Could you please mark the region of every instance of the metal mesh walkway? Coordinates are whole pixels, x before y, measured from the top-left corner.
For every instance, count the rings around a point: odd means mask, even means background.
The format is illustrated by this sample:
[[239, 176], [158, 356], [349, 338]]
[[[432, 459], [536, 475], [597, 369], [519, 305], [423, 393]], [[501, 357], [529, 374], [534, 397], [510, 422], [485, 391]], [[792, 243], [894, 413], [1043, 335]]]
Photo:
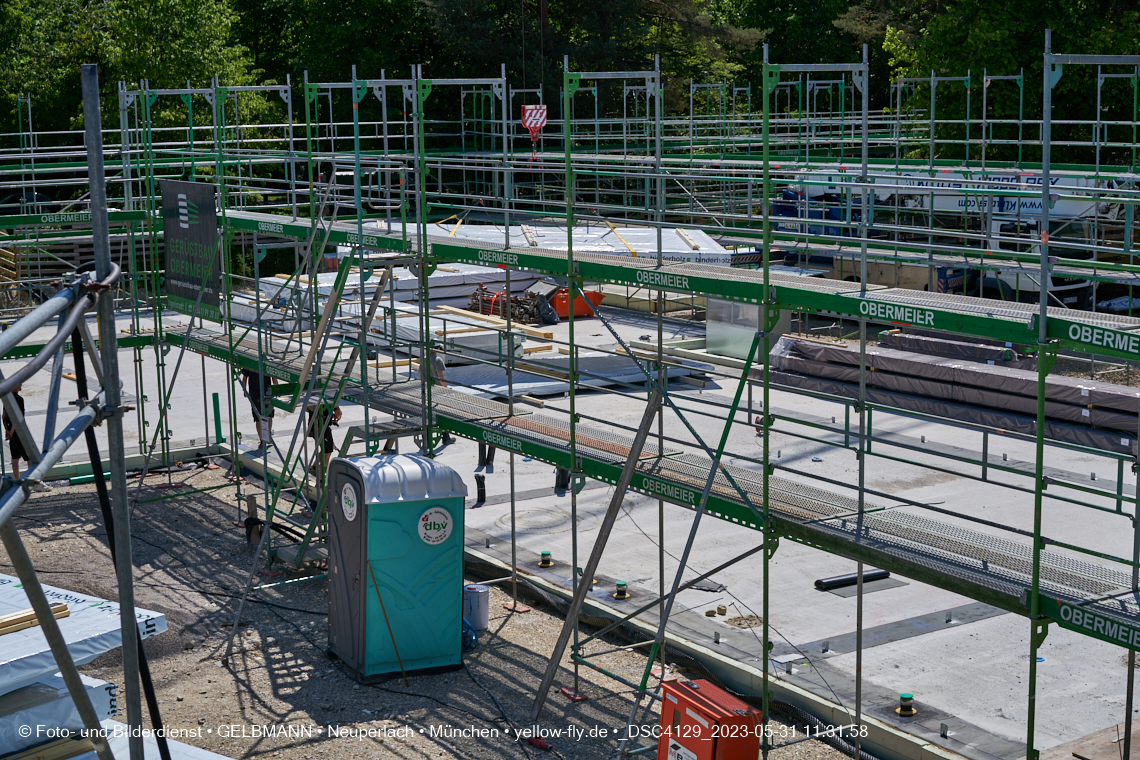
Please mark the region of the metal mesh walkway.
[[[870, 300], [923, 308], [940, 309], [951, 309], [955, 312], [1028, 323], [1039, 313], [1039, 305], [959, 295], [931, 293], [899, 288], [874, 291], [866, 297]], [[1096, 327], [1120, 330], [1140, 330], [1140, 319], [1101, 312], [1093, 312], [1050, 306], [1047, 311], [1048, 317], [1086, 324]], [[1027, 334], [1027, 340], [1034, 336]]]
[[[776, 519], [856, 545], [923, 566], [940, 575], [967, 581], [1016, 599], [1031, 585], [1033, 552], [1030, 544], [898, 510], [883, 510], [857, 518], [858, 500], [781, 478], [772, 477], [770, 510]], [[1131, 579], [1128, 574], [1057, 551], [1045, 550], [1041, 557], [1041, 587], [1044, 594], [1075, 603], [1089, 602], [1100, 613], [1136, 624], [1140, 619], [1140, 602], [1130, 594]], [[638, 472], [654, 475], [699, 491], [704, 485], [712, 461], [703, 456], [689, 454], [673, 459], [665, 458], [639, 465]], [[758, 509], [762, 503], [763, 493], [760, 473], [729, 465], [726, 469]], [[718, 472], [711, 491], [727, 501], [745, 504], [722, 473]], [[881, 505], [867, 502], [864, 510], [881, 510]]]

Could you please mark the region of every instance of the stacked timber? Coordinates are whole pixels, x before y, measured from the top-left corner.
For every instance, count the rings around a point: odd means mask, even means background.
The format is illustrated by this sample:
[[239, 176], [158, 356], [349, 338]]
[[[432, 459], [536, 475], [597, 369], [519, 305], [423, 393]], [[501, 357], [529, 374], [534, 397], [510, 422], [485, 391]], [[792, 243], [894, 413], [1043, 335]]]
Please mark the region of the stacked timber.
[[[1030, 370], [935, 355], [920, 354], [882, 347], [866, 349], [866, 383], [869, 402], [1034, 435], [1036, 427], [1038, 372]], [[1135, 443], [1140, 407], [1140, 389], [1080, 378], [1050, 375], [1045, 382], [1046, 438], [1127, 453]], [[782, 337], [770, 353], [773, 383], [853, 399], [859, 397], [860, 355], [858, 348]]]
[[986, 363], [995, 366], [1031, 370], [1036, 370], [1036, 360], [1033, 356], [1021, 354], [1011, 345], [960, 339], [953, 336], [945, 336], [929, 333], [905, 332], [899, 329], [881, 331], [878, 338], [879, 347], [893, 348], [911, 352]]

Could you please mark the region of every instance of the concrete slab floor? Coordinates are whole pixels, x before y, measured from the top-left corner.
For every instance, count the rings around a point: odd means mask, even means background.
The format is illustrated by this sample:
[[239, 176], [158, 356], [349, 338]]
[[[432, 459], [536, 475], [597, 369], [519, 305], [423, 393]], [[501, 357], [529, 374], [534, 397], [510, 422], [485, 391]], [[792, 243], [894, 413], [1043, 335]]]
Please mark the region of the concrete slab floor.
[[[1001, 615], [881, 643], [864, 653], [865, 693], [887, 700], [906, 690], [919, 701], [1009, 742], [1024, 741], [1029, 623], [1020, 616]], [[1038, 680], [1038, 744], [1048, 747], [1121, 722], [1125, 690], [1124, 650], [1054, 628], [1046, 640]], [[869, 489], [1027, 530], [1032, 528], [1033, 495], [930, 470], [923, 463], [979, 475], [981, 468], [875, 443], [874, 451], [907, 459], [910, 463], [869, 456], [864, 474]], [[856, 600], [815, 591], [814, 579], [854, 571], [855, 563], [785, 540], [772, 561], [770, 612], [776, 642], [801, 645], [854, 632]], [[666, 582], [671, 581], [691, 523], [692, 512], [639, 495], [628, 494], [600, 569], [606, 578], [626, 580], [641, 595], [660, 588], [661, 543]], [[521, 564], [533, 563], [544, 549], [568, 564], [574, 551], [570, 495], [552, 495], [553, 467], [515, 455], [515, 492], [541, 492], [538, 498], [518, 498], [515, 515]], [[173, 440], [187, 442], [213, 436], [212, 392], [221, 395], [223, 436], [231, 437], [227, 392], [238, 392], [222, 363], [186, 353], [169, 403]], [[842, 433], [825, 433], [780, 420], [771, 434], [778, 476], [805, 483], [818, 475], [846, 485], [815, 485], [852, 497], [859, 467], [852, 451], [796, 437], [795, 432], [842, 442]], [[1046, 499], [1044, 534], [1119, 556], [1131, 554], [1132, 530], [1129, 518]], [[886, 626], [970, 604], [969, 599], [916, 582], [865, 596], [864, 627]], [[684, 591], [677, 606], [698, 613], [715, 604], [735, 605], [741, 616], [761, 611], [763, 569], [758, 555], [716, 575], [726, 592]], [[700, 526], [686, 580], [756, 545], [760, 535], [749, 529], [707, 517]], [[489, 503], [468, 511], [467, 524], [501, 542], [510, 542], [509, 452], [499, 451], [493, 467], [485, 468]], [[874, 430], [981, 452], [981, 434], [945, 425], [875, 413]], [[600, 428], [637, 425], [643, 406], [637, 399], [593, 392], [577, 397], [577, 412], [604, 422], [583, 422]], [[145, 397], [147, 420], [157, 419], [156, 351], [120, 352], [125, 393]], [[608, 486], [584, 490], [577, 498], [578, 564], [584, 564], [613, 489]], [[1096, 472], [1101, 481], [1116, 479], [1115, 461], [1048, 448], [1045, 464], [1075, 473]], [[844, 422], [844, 406], [773, 390], [772, 409]], [[709, 408], [701, 401], [730, 402], [735, 382], [723, 378], [702, 389], [672, 385], [675, 402], [686, 409]], [[461, 473], [474, 497], [477, 444], [461, 441], [438, 451], [438, 458]], [[739, 424], [729, 434], [730, 463], [759, 470], [743, 457], [760, 458], [761, 441], [749, 424]], [[42, 435], [48, 380], [46, 369], [24, 385], [32, 431]], [[656, 333], [656, 316], [614, 312], [613, 325], [626, 340]], [[868, 503], [896, 508], [985, 533], [1000, 533], [996, 529], [913, 507], [886, 497], [868, 497]], [[1033, 462], [1033, 443], [992, 436], [990, 455]], [[577, 322], [575, 339], [584, 346], [612, 346], [615, 340], [597, 319]], [[703, 324], [665, 319], [665, 340], [703, 337]], [[689, 413], [688, 420], [709, 445], [716, 446], [723, 422]], [[686, 452], [700, 452], [673, 411], [663, 413], [665, 434], [686, 441]], [[277, 412], [274, 439], [285, 450], [300, 417]], [[126, 419], [128, 452], [153, 435], [153, 425], [140, 437], [137, 414]], [[256, 435], [247, 402], [238, 402], [236, 423], [250, 441]], [[853, 678], [854, 653], [828, 657], [825, 665]], [[337, 442], [349, 425], [363, 423], [365, 410], [346, 404]], [[1031, 477], [990, 471], [991, 480], [1032, 489]], [[550, 398], [544, 413], [562, 416], [569, 408], [568, 398]], [[715, 619], [728, 642], [752, 636]], [[1125, 468], [1122, 489], [1135, 494], [1135, 476]], [[180, 351], [173, 349], [164, 357], [169, 377]], [[1112, 497], [1088, 497], [1099, 506], [1115, 509]], [[567, 337], [568, 324], [552, 327], [557, 337]], [[760, 408], [761, 390], [752, 393], [753, 413]], [[68, 458], [84, 459], [86, 452], [75, 449]], [[4, 362], [4, 373], [22, 362]], [[752, 415], [741, 412], [737, 420], [747, 423]], [[74, 385], [64, 380], [64, 399]]]

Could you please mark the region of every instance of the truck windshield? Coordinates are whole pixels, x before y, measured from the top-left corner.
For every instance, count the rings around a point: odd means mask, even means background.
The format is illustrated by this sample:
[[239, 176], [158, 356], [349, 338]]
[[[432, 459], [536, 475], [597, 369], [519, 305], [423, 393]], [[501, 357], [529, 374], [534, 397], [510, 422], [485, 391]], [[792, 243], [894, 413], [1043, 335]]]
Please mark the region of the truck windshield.
[[[1050, 221], [1050, 254], [1057, 257], [1083, 260], [1092, 258], [1092, 252], [1065, 245], [1066, 242], [1084, 245], [1092, 245], [1090, 226], [1086, 222], [1075, 219]], [[1000, 249], [1021, 252], [1030, 251], [1038, 242], [1038, 222], [1009, 222], [999, 225]]]
[[1064, 245], [1065, 241], [1086, 245], [1092, 245], [1090, 225], [1083, 221], [1075, 220], [1050, 222], [1050, 254], [1057, 257], [1081, 260], [1087, 260], [1093, 258], [1093, 252]]
[[[1037, 224], [1025, 222], [1009, 222], [1000, 224], [999, 232], [1001, 239], [999, 245], [1002, 250], [1011, 250], [1017, 252], [1025, 252], [1031, 250], [1034, 241], [1031, 239], [1036, 236]], [[1023, 238], [1025, 242], [1011, 240], [1008, 238]]]

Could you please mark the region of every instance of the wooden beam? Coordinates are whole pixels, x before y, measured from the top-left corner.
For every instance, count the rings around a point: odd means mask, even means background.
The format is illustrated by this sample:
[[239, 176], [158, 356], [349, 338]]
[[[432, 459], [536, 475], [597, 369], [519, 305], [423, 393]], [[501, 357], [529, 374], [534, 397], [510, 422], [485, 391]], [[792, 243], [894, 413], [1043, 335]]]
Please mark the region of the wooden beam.
[[516, 362], [515, 369], [529, 373], [554, 379], [569, 380], [569, 373], [538, 365]]
[[697, 387], [702, 389], [706, 387], [706, 381], [686, 376], [678, 376], [672, 379], [691, 386]]
[[[507, 321], [496, 317], [477, 313], [449, 306], [440, 306], [438, 310], [452, 315], [475, 319], [493, 325], [498, 329], [505, 330], [507, 326]], [[550, 341], [554, 336], [553, 332], [538, 330], [515, 322], [511, 325], [513, 330], [534, 337]]]
[[380, 369], [386, 368], [408, 366], [411, 362], [411, 360], [405, 359], [400, 359], [398, 360], [394, 360], [370, 362], [369, 361], [368, 366]]
[[[40, 624], [31, 608], [20, 612], [14, 613], [0, 617], [0, 635], [14, 632], [37, 626]], [[56, 603], [51, 606], [53, 616], [57, 619], [70, 616], [69, 607], [64, 603]]]

